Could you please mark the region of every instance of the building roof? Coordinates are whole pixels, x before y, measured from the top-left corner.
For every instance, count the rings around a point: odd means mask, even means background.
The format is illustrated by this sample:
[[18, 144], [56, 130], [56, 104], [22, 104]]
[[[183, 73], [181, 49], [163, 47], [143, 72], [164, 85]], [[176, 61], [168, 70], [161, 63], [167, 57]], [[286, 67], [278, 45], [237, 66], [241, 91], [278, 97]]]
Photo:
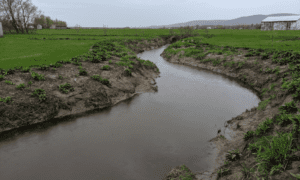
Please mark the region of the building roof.
[[262, 22], [269, 22], [284, 21], [298, 21], [300, 18], [300, 16], [278, 16], [276, 17], [268, 17], [262, 20]]

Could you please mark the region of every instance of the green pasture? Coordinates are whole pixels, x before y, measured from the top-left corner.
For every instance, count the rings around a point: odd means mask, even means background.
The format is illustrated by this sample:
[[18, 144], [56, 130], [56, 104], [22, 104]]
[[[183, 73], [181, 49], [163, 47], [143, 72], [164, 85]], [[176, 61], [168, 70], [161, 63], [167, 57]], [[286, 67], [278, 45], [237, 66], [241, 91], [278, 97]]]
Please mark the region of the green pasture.
[[[49, 29], [44, 29], [42, 30], [36, 30], [36, 34], [6, 34], [0, 40], [1, 55], [0, 60], [1, 63], [0, 68], [7, 69], [19, 66], [40, 65], [41, 63], [46, 64], [54, 63], [60, 60], [66, 60], [81, 54], [87, 53], [91, 46], [98, 42], [113, 39], [117, 41], [127, 39], [127, 40], [150, 39], [158, 36], [175, 34], [180, 35], [180, 29], [82, 29], [78, 30], [72, 29], [61, 30]], [[295, 39], [299, 37], [299, 31], [273, 31], [247, 30], [209, 29], [211, 30], [193, 30], [201, 36], [201, 42], [221, 46], [246, 47], [257, 49], [259, 48], [266, 49], [291, 50], [296, 52], [299, 51], [298, 45], [300, 41], [296, 40], [292, 41], [286, 41], [291, 39]], [[60, 38], [68, 38], [71, 40], [57, 40]]]
[[214, 45], [220, 46], [239, 47], [246, 47], [256, 49], [274, 49], [283, 51], [287, 51], [292, 50], [295, 52], [299, 52], [299, 43], [300, 41], [295, 39], [300, 38], [299, 31], [290, 30], [286, 31], [281, 30], [273, 31], [249, 30], [223, 30], [214, 29], [210, 30], [202, 30], [200, 34], [206, 37], [210, 37], [202, 40], [203, 43], [208, 43]]
[[[146, 37], [120, 36], [114, 36], [92, 35], [88, 34], [86, 35], [72, 34], [72, 33], [64, 35], [63, 31], [67, 32], [70, 30], [48, 30], [50, 31], [43, 30], [39, 31], [38, 29], [37, 34], [5, 34], [3, 38], [0, 39], [0, 47], [2, 51], [1, 54], [0, 61], [1, 63], [0, 68], [5, 69], [13, 68], [17, 66], [25, 66], [47, 64], [45, 65], [53, 64], [58, 61], [71, 59], [72, 57], [83, 54], [88, 52], [91, 47], [96, 43], [100, 41], [110, 40], [113, 39], [117, 41], [136, 39], [147, 39], [150, 37]], [[47, 32], [46, 34], [39, 34], [42, 32]], [[65, 40], [65, 38], [69, 38], [69, 40]], [[89, 32], [90, 30], [84, 30]], [[48, 32], [52, 32], [50, 35]]]
[[[37, 65], [42, 62], [54, 62], [68, 58], [88, 52], [89, 48], [99, 40], [90, 40], [82, 41], [76, 40], [78, 41], [72, 40], [67, 41], [65, 40], [52, 40], [54, 41], [46, 40], [33, 40], [25, 39], [26, 35], [21, 35], [24, 37], [20, 38], [16, 35], [6, 35], [5, 38], [1, 39], [0, 48], [5, 52], [1, 55], [0, 60], [1, 64], [1, 68], [5, 69], [23, 65], [25, 66], [33, 64]], [[29, 37], [29, 35], [26, 36]]]

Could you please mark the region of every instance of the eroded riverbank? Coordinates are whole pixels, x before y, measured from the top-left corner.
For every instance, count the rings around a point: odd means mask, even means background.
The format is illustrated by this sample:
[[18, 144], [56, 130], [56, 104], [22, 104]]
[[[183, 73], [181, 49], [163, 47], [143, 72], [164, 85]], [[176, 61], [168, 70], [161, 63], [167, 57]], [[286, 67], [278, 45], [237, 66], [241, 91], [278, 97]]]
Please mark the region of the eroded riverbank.
[[[150, 64], [147, 62], [138, 60], [133, 53], [128, 53], [130, 60], [134, 62], [133, 67], [130, 74], [124, 66], [117, 66], [116, 63], [123, 57], [114, 55], [111, 58], [97, 62], [83, 61], [83, 57], [72, 58], [72, 63], [60, 62], [59, 66], [52, 65], [56, 69], [42, 68], [31, 68], [31, 70], [40, 76], [44, 76], [44, 80], [34, 79], [32, 75], [29, 71], [13, 70], [10, 69], [0, 83], [1, 87], [0, 94], [0, 98], [11, 97], [11, 102], [0, 102], [0, 110], [1, 114], [0, 121], [0, 133], [3, 135], [10, 130], [35, 124], [57, 118], [63, 118], [94, 110], [112, 106], [135, 95], [135, 94], [145, 92], [157, 92], [157, 87], [155, 84], [155, 78], [159, 77], [159, 71], [155, 64]], [[171, 42], [174, 39], [170, 38], [161, 39], [157, 38], [149, 42], [145, 41], [143, 45], [139, 44], [137, 49], [132, 48], [134, 52], [138, 53], [152, 48], [156, 48]], [[35, 97], [31, 94], [33, 89], [38, 89], [37, 94], [40, 98]], [[90, 52], [97, 52], [98, 46], [90, 48]], [[98, 75], [98, 82], [90, 77], [88, 77], [94, 75]], [[108, 80], [107, 82], [99, 81], [99, 78]], [[126, 43], [126, 45], [138, 43], [136, 42]], [[62, 91], [60, 86], [66, 87]], [[109, 66], [109, 69], [104, 69], [105, 66]]]
[[[232, 49], [235, 51], [240, 51], [241, 55], [231, 55], [231, 61], [221, 53], [220, 55], [211, 53], [206, 53], [210, 48], [214, 47], [207, 44], [192, 46], [193, 41], [186, 41], [188, 46], [178, 46], [174, 47], [170, 46], [161, 55], [166, 61], [173, 63], [177, 63], [189, 66], [195, 66], [213, 71], [236, 79], [242, 81], [256, 91], [261, 100], [266, 102], [261, 104], [259, 111], [257, 107], [247, 110], [240, 115], [227, 121], [224, 129], [214, 138], [210, 141], [216, 145], [217, 151], [217, 155], [214, 168], [209, 171], [203, 172], [199, 172], [193, 179], [203, 180], [214, 179], [224, 179], [228, 180], [249, 178], [254, 180], [256, 176], [260, 176], [256, 173], [252, 175], [247, 169], [257, 166], [257, 162], [255, 159], [255, 155], [248, 151], [249, 143], [255, 142], [253, 139], [244, 141], [245, 134], [249, 131], [255, 131], [261, 124], [267, 118], [275, 120], [279, 113], [279, 107], [283, 106], [293, 100], [291, 92], [281, 91], [280, 86], [284, 78], [289, 81], [292, 79], [288, 65], [284, 64], [280, 65], [278, 74], [271, 74], [261, 69], [274, 69], [278, 64], [273, 64], [271, 57], [262, 61], [262, 56], [258, 55], [254, 55], [245, 61], [243, 61], [245, 55], [251, 51], [243, 48]], [[270, 177], [270, 179], [286, 179], [284, 178], [297, 179], [289, 174], [292, 173], [299, 173], [296, 167], [300, 165], [300, 161], [295, 161], [288, 165], [288, 170]], [[200, 60], [194, 57], [188, 57], [184, 56], [185, 50], [190, 48], [204, 49], [204, 58]], [[266, 135], [276, 136], [277, 132], [292, 132], [292, 126], [284, 127], [274, 124]], [[224, 165], [229, 152], [235, 150], [240, 153], [233, 155], [238, 158]], [[229, 62], [234, 62], [232, 67], [223, 65]], [[230, 48], [219, 47], [224, 52]], [[300, 106], [300, 102], [294, 103], [298, 109]], [[172, 176], [170, 175], [163, 180], [170, 180]], [[229, 171], [221, 176], [219, 172]], [[243, 62], [243, 66], [238, 66], [239, 62]], [[299, 150], [292, 155], [299, 155]], [[271, 94], [275, 98], [269, 98]], [[278, 92], [274, 95], [273, 91]], [[293, 135], [294, 139], [298, 137]], [[271, 90], [267, 91], [271, 86]], [[167, 50], [172, 49], [171, 52]]]

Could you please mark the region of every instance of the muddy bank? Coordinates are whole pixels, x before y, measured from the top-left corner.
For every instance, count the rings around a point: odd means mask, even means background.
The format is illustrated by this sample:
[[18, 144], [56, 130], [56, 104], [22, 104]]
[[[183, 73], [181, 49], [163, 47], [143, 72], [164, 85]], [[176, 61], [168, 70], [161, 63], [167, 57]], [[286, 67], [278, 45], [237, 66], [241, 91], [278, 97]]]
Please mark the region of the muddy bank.
[[[260, 123], [266, 120], [266, 118], [274, 119], [279, 112], [278, 108], [286, 103], [293, 100], [291, 93], [286, 92], [280, 90], [280, 86], [282, 82], [283, 77], [289, 81], [292, 77], [284, 73], [289, 72], [288, 65], [281, 65], [272, 63], [271, 58], [267, 59], [261, 60], [261, 56], [251, 56], [242, 67], [238, 67], [236, 63], [233, 67], [225, 66], [224, 68], [223, 63], [230, 61], [234, 61], [235, 63], [244, 61], [245, 56], [249, 51], [248, 49], [240, 48], [237, 49], [243, 53], [240, 55], [233, 55], [224, 59], [224, 55], [211, 54], [207, 54], [204, 59], [216, 59], [218, 60], [223, 59], [220, 64], [215, 64], [211, 61], [201, 61], [193, 57], [189, 57], [183, 56], [185, 53], [183, 49], [192, 48], [196, 48], [196, 46], [186, 47], [182, 47], [176, 48], [171, 48], [174, 50], [182, 49], [182, 51], [176, 54], [167, 53], [167, 49], [160, 55], [168, 62], [190, 66], [194, 66], [220, 73], [220, 74], [235, 78], [236, 80], [244, 82], [248, 86], [256, 92], [261, 101], [268, 99], [275, 92], [275, 98], [270, 100], [266, 108], [259, 110], [255, 107], [250, 110], [247, 110], [241, 114], [227, 121], [225, 127], [220, 133], [216, 132], [216, 137], [209, 141], [215, 144], [217, 157], [214, 161], [214, 167], [208, 171], [195, 173], [196, 177], [191, 179], [203, 180], [218, 179], [245, 179], [245, 172], [243, 172], [244, 167], [247, 168], [253, 168], [257, 163], [254, 155], [246, 149], [253, 140], [244, 141], [244, 134], [248, 131], [255, 131]], [[280, 179], [284, 178], [297, 179], [289, 174], [290, 172], [295, 174], [299, 173], [296, 167], [300, 166], [300, 161], [295, 161], [289, 166], [294, 167], [278, 175], [273, 175], [270, 179]], [[224, 165], [228, 151], [239, 150], [241, 159], [237, 160], [226, 165]], [[284, 127], [275, 124], [271, 131], [266, 134], [274, 136], [278, 133], [274, 131], [283, 132], [292, 132], [292, 126]], [[259, 69], [274, 68], [279, 65], [280, 71], [278, 75], [265, 72]], [[218, 170], [230, 169], [231, 173], [221, 178], [218, 178]], [[268, 91], [261, 95], [263, 88], [269, 89], [272, 83], [275, 83], [274, 91]], [[202, 48], [205, 54], [208, 50], [208, 46], [204, 44], [196, 49]], [[296, 102], [296, 107], [299, 108], [300, 104]], [[300, 151], [293, 154], [299, 155]], [[163, 180], [170, 180], [167, 177]], [[251, 176], [246, 173], [248, 178]], [[249, 179], [257, 179], [252, 177]], [[257, 62], [254, 60], [258, 58]]]
[[[124, 66], [118, 66], [114, 63], [121, 61], [122, 56], [117, 56], [113, 55], [109, 58], [98, 62], [84, 61], [79, 57], [71, 63], [65, 63], [61, 62], [62, 66], [58, 67], [54, 66], [55, 70], [51, 68], [31, 68], [31, 70], [39, 75], [44, 75], [44, 80], [38, 80], [33, 78], [30, 72], [25, 72], [20, 69], [8, 70], [6, 75], [0, 82], [0, 96], [3, 100], [6, 97], [11, 97], [11, 102], [0, 102], [0, 133], [2, 137], [11, 130], [19, 128], [25, 128], [31, 125], [55, 119], [64, 118], [69, 116], [78, 115], [86, 112], [113, 106], [121, 101], [125, 100], [132, 97], [137, 93], [150, 92], [156, 92], [158, 88], [154, 78], [158, 78], [160, 73], [156, 65], [150, 66], [140, 62], [137, 58], [129, 58], [136, 63], [132, 65], [131, 73], [128, 72]], [[174, 37], [169, 38], [158, 38], [152, 39], [149, 43], [145, 40], [143, 43], [136, 41], [124, 44], [127, 45], [137, 45], [135, 49], [131, 48], [135, 53], [127, 53], [133, 56], [146, 50], [150, 50], [153, 48], [157, 48], [174, 41]], [[94, 75], [98, 75], [103, 79], [107, 79], [109, 83], [90, 78]], [[37, 89], [41, 89], [45, 91], [38, 90], [36, 96], [32, 93]], [[99, 47], [92, 46], [90, 50], [91, 52]], [[25, 84], [25, 87], [17, 89], [16, 87]], [[109, 66], [109, 69], [102, 69], [105, 65]], [[5, 83], [9, 80], [12, 84]], [[31, 86], [27, 83], [31, 81]], [[77, 67], [80, 65], [81, 69]], [[64, 87], [63, 91], [60, 89]]]

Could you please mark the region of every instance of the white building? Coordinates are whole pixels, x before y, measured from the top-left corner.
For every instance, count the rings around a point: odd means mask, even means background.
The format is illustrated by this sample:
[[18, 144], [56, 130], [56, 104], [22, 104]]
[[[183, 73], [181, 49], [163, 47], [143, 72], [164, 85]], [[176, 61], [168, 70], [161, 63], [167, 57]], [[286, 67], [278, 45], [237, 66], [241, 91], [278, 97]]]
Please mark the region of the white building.
[[37, 26], [37, 29], [42, 29], [42, 27], [39, 23]]
[[211, 29], [211, 27], [207, 27], [207, 29]]
[[268, 30], [273, 30], [271, 29], [278, 30], [299, 30], [300, 28], [300, 16], [280, 16], [278, 17], [267, 17], [266, 19], [262, 20], [261, 30], [263, 31]]

